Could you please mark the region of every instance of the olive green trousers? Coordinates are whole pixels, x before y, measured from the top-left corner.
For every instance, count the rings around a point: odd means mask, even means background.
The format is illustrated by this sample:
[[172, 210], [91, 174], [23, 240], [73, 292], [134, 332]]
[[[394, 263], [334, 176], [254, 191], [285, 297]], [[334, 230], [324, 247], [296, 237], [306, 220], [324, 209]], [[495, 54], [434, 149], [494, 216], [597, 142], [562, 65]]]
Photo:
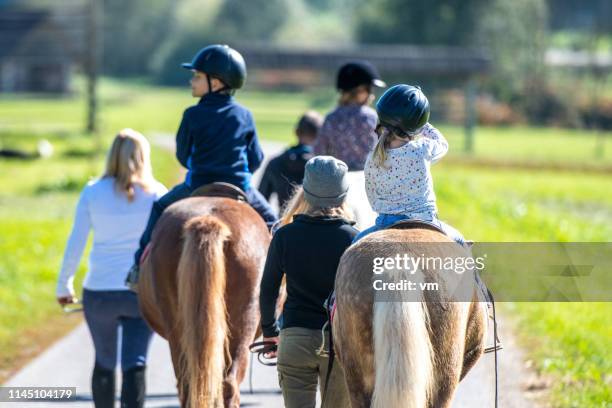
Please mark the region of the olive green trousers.
[[[279, 342], [277, 365], [280, 386], [286, 408], [315, 408], [316, 400], [317, 384], [322, 394], [327, 374], [328, 362], [327, 354], [322, 356], [317, 354], [322, 342], [322, 335], [321, 330], [294, 327], [281, 330]], [[340, 408], [349, 407], [349, 399], [343, 370], [336, 357], [329, 381], [324, 408]], [[324, 350], [329, 350], [329, 333], [326, 331], [326, 341]]]

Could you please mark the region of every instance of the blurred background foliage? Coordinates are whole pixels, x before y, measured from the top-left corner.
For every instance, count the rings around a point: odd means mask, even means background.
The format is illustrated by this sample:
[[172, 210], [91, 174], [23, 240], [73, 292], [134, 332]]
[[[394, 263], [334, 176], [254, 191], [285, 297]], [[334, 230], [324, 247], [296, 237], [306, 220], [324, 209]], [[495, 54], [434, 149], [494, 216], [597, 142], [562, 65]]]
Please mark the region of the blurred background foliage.
[[[529, 124], [612, 129], [612, 85], [609, 74], [595, 68], [570, 69], [546, 64], [549, 52], [581, 52], [587, 55], [612, 53], [612, 2], [605, 0], [442, 0], [254, 0], [247, 1], [233, 0], [104, 0], [103, 74], [119, 78], [142, 77], [162, 85], [185, 84], [186, 74], [177, 68], [177, 62], [190, 60], [196, 50], [209, 43], [286, 45], [300, 47], [332, 47], [360, 44], [395, 44], [459, 46], [486, 50], [492, 61], [492, 72], [479, 80], [479, 115], [481, 123], [490, 125]], [[59, 7], [57, 2], [46, 0], [21, 0], [20, 5]]]
[[[491, 58], [492, 70], [479, 81], [479, 115], [487, 125], [524, 123], [570, 127], [612, 128], [612, 87], [609, 74], [596, 68], [570, 69], [546, 65], [547, 53], [554, 51], [610, 54], [612, 50], [612, 2], [605, 0], [429, 0], [254, 0], [247, 1], [233, 0], [104, 0], [104, 26], [103, 75], [117, 77], [143, 77], [163, 85], [185, 84], [186, 75], [177, 68], [177, 61], [189, 61], [196, 50], [209, 43], [289, 45], [331, 48], [359, 44], [405, 44], [435, 46], [457, 46], [484, 49]], [[19, 6], [58, 5], [50, 0], [20, 0]]]

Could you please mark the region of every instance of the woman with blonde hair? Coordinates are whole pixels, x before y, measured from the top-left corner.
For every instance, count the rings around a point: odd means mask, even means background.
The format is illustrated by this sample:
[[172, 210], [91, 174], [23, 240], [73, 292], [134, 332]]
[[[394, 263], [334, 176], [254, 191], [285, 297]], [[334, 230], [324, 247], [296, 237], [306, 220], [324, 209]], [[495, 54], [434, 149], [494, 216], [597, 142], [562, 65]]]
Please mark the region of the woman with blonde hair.
[[73, 280], [90, 233], [93, 230], [93, 243], [89, 258], [88, 272], [83, 283], [83, 306], [85, 318], [92, 337], [95, 350], [95, 363], [91, 380], [93, 400], [96, 408], [113, 407], [115, 396], [115, 367], [117, 359], [118, 326], [122, 328], [121, 366], [123, 371], [121, 407], [140, 407], [144, 406], [146, 356], [152, 333], [140, 314], [137, 296], [125, 286], [125, 274], [132, 262], [132, 257], [154, 201], [168, 190], [152, 176], [149, 144], [143, 135], [131, 129], [123, 129], [115, 137], [107, 158], [106, 169], [102, 177], [88, 183], [81, 193], [77, 206], [73, 227], [65, 251], [56, 291], [58, 301], [62, 306], [76, 302]]
[[[354, 227], [346, 202], [348, 190], [347, 164], [330, 156], [319, 156], [311, 159], [306, 163], [303, 183], [287, 206], [281, 221], [282, 226], [276, 231], [270, 245], [261, 284], [260, 299], [261, 318], [264, 341], [278, 344], [278, 375], [286, 408], [315, 407], [317, 386], [322, 387], [327, 374], [328, 357], [318, 352], [323, 341], [325, 349], [329, 347], [329, 331], [325, 330], [325, 340], [322, 331], [328, 316], [323, 304], [333, 289], [336, 271], [340, 258], [358, 232]], [[328, 407], [345, 407], [349, 404], [343, 371], [337, 363], [330, 376], [325, 402]], [[276, 321], [275, 309], [283, 276], [286, 277], [287, 296], [281, 318], [282, 324]]]

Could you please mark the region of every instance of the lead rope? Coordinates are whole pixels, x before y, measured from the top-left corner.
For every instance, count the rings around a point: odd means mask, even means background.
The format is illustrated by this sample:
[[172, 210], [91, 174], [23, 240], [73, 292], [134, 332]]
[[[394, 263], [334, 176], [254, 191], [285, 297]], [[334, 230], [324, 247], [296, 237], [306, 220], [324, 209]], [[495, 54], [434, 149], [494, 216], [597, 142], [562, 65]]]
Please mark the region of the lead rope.
[[494, 336], [494, 353], [495, 387], [495, 402], [494, 404], [495, 408], [498, 408], [498, 348], [498, 344], [497, 325], [496, 318], [495, 303], [491, 292], [487, 287], [488, 296], [490, 297], [492, 305], [493, 316], [494, 328], [493, 326]]
[[249, 375], [249, 390], [250, 394], [253, 394], [253, 384], [252, 380], [253, 372], [253, 358], [254, 356], [252, 352], [250, 355]]
[[322, 344], [321, 348], [316, 352], [320, 354], [324, 353], [325, 335], [325, 329], [327, 325], [329, 328], [329, 342], [328, 363], [326, 376], [322, 393], [321, 398], [321, 408], [325, 406], [326, 397], [332, 370], [335, 357], [335, 353], [333, 345], [333, 339], [330, 309], [330, 300], [332, 299], [334, 292], [332, 292], [325, 301], [324, 305], [328, 319], [321, 330], [322, 332]]
[[328, 364], [325, 382], [322, 395], [321, 408], [325, 407], [325, 402], [326, 400], [330, 377], [332, 372], [335, 355], [333, 344], [332, 331], [330, 326], [329, 334], [330, 340], [328, 358]]

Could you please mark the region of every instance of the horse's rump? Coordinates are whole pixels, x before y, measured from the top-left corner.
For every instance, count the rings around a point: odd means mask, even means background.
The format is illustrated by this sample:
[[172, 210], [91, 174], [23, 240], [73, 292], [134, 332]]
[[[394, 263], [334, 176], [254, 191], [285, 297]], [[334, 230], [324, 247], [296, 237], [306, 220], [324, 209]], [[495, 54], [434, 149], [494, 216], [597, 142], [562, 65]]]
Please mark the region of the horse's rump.
[[263, 220], [248, 204], [226, 198], [198, 197], [181, 200], [169, 207], [161, 217], [153, 233], [150, 256], [144, 261], [141, 279], [144, 284], [140, 294], [143, 314], [152, 327], [169, 340], [182, 403], [187, 406], [238, 406], [239, 396], [238, 386], [246, 371], [249, 342], [253, 339], [259, 320], [257, 302], [258, 286], [269, 242], [269, 234]]
[[374, 295], [373, 280], [383, 276], [390, 281], [411, 280], [430, 282], [439, 271], [424, 269], [411, 275], [407, 271], [392, 268], [379, 275], [373, 273], [373, 258], [394, 258], [399, 249], [413, 257], [460, 256], [465, 254], [464, 249], [439, 232], [422, 229], [405, 230], [384, 230], [373, 233], [347, 249], [340, 262], [336, 278], [336, 311], [333, 327], [339, 359], [344, 367], [353, 407], [419, 408], [448, 406], [458, 382], [465, 372], [464, 357], [469, 350], [473, 362], [479, 358], [483, 345], [485, 316], [480, 307], [472, 308], [470, 302], [448, 302], [445, 292], [446, 284], [438, 275], [435, 280], [441, 283], [440, 292], [417, 292], [422, 297], [409, 300], [399, 298], [383, 301]]

